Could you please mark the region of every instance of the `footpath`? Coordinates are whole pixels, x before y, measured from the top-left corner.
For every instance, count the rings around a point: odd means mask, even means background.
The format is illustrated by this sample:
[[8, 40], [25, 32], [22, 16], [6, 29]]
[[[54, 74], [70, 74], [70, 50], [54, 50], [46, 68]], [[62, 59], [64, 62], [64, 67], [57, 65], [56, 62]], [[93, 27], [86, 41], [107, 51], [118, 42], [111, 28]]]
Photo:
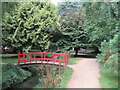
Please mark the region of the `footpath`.
[[99, 70], [100, 72], [99, 68], [99, 64], [97, 63], [95, 58], [80, 58], [80, 60], [76, 62], [78, 64], [71, 65], [67, 65], [73, 69], [73, 71], [74, 71], [70, 80], [68, 83], [67, 89], [68, 88], [100, 88], [99, 80], [98, 79], [100, 75], [99, 74]]

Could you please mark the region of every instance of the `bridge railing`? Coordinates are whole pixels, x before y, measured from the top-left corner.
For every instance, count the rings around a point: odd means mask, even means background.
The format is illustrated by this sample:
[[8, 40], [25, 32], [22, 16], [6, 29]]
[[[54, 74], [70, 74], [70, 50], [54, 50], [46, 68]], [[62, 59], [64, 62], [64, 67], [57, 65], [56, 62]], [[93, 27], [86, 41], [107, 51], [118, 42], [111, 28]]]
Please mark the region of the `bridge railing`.
[[18, 52], [18, 64], [21, 64], [34, 63], [32, 62], [37, 63], [50, 63], [51, 62], [53, 64], [57, 63], [60, 64], [67, 65], [68, 61], [68, 54], [66, 53], [63, 54], [59, 53], [43, 52], [37, 52], [23, 53]]

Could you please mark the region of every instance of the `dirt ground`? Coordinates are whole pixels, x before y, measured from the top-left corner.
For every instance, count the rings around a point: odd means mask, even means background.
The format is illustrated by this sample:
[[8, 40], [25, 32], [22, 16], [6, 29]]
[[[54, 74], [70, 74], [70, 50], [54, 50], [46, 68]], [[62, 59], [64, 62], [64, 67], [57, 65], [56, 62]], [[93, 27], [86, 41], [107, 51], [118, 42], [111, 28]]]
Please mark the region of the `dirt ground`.
[[100, 88], [100, 85], [98, 79], [100, 75], [99, 74], [99, 64], [97, 63], [95, 58], [80, 58], [80, 60], [76, 62], [78, 63], [74, 65], [67, 65], [73, 69], [73, 71], [74, 71], [70, 80], [68, 83], [67, 89], [68, 88]]

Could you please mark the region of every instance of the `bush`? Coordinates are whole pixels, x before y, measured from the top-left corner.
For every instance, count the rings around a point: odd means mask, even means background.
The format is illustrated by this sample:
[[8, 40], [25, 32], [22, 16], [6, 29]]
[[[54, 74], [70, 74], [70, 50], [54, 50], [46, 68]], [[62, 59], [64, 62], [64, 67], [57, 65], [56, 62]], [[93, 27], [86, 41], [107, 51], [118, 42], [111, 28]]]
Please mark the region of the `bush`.
[[101, 54], [98, 54], [97, 57], [97, 61], [104, 64], [104, 67], [108, 68], [110, 71], [118, 71], [118, 55], [119, 55], [118, 51], [120, 47], [119, 48], [120, 42], [120, 40], [118, 40], [118, 36], [120, 35], [116, 34], [113, 39], [110, 39], [109, 42], [105, 41], [101, 43], [101, 49], [100, 47]]
[[4, 64], [2, 67], [2, 72], [3, 70], [2, 75], [2, 87], [3, 89], [11, 87], [14, 87], [12, 86], [22, 82], [27, 78], [32, 75], [31, 74], [31, 73], [22, 69], [16, 65], [10, 64]]

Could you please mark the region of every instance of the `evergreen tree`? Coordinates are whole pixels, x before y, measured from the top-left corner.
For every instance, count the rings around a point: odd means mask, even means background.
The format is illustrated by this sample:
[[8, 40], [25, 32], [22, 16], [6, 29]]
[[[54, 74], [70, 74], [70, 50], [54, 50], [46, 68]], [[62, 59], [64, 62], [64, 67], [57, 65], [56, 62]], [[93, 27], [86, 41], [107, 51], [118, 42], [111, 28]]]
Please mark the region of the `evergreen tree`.
[[[8, 13], [12, 14], [15, 10], [15, 7], [16, 9], [19, 3], [15, 2], [1, 2], [2, 4], [2, 12], [1, 10], [2, 14], [2, 19], [5, 19], [6, 13]], [[4, 40], [2, 40], [1, 44], [2, 42], [2, 49], [5, 53], [5, 47], [7, 46], [8, 48], [8, 43]], [[5, 32], [4, 34], [4, 38], [6, 38], [8, 35], [9, 34]]]
[[95, 48], [97, 52], [100, 47], [102, 41], [103, 42], [105, 40], [109, 41], [118, 31], [118, 29], [116, 29], [116, 28], [118, 24], [118, 11], [117, 4], [113, 2], [86, 2], [86, 4], [85, 2], [83, 6], [85, 9], [85, 18], [84, 29], [85, 29], [87, 33], [91, 43], [94, 49]]
[[49, 2], [21, 2], [20, 4], [19, 2], [19, 7], [18, 9], [16, 8], [15, 12], [11, 14], [6, 12], [5, 19], [3, 19], [3, 37], [3, 41], [4, 41], [10, 46], [14, 48], [14, 50], [21, 50], [27, 52], [32, 48], [34, 47], [38, 47], [39, 49], [43, 51], [49, 48], [50, 47], [51, 39], [50, 41], [51, 35], [51, 31], [55, 30], [51, 27], [53, 27], [53, 25], [58, 25], [58, 21], [59, 19], [57, 15], [57, 10], [56, 10], [54, 5]]
[[61, 39], [58, 41], [61, 46], [63, 46], [65, 50], [70, 51], [68, 50], [72, 50], [73, 47], [76, 52], [76, 56], [77, 54], [77, 53], [81, 46], [82, 47], [87, 47], [87, 45], [89, 45], [87, 41], [87, 36], [86, 38], [87, 34], [86, 36], [87, 33], [84, 31], [83, 27], [84, 21], [84, 17], [83, 12], [85, 11], [81, 8], [82, 4], [83, 3], [77, 2], [61, 2], [63, 3], [59, 3], [58, 7], [59, 11], [61, 26], [61, 31], [63, 35], [62, 39]]
[[100, 47], [101, 54], [98, 54], [97, 57], [97, 61], [104, 64], [104, 66], [110, 70], [111, 71], [118, 71], [118, 63], [119, 57], [118, 59], [119, 54], [118, 51], [120, 47], [119, 45], [120, 43], [120, 39], [118, 38], [119, 36], [117, 33], [112, 40], [111, 38], [109, 42], [105, 41], [101, 43], [101, 49]]

